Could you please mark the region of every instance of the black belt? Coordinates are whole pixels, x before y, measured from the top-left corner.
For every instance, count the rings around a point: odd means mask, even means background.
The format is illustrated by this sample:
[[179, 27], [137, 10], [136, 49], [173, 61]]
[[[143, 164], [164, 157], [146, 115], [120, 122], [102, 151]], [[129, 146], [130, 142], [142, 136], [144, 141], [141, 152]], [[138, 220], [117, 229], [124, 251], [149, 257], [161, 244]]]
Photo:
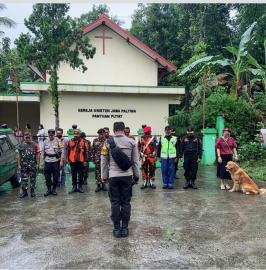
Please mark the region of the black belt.
[[58, 155], [54, 154], [45, 154], [46, 156], [51, 157], [56, 157]]

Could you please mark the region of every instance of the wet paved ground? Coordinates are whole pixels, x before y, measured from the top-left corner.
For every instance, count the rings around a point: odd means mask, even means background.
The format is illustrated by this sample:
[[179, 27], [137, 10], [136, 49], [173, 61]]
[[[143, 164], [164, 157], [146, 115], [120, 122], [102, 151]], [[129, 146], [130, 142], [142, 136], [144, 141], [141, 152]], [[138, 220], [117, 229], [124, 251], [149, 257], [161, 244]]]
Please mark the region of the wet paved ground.
[[[90, 183], [86, 193], [80, 194], [68, 195], [66, 189], [61, 188], [57, 197], [44, 198], [42, 194], [45, 190], [43, 180], [39, 178], [36, 199], [29, 198], [22, 200], [17, 197], [18, 190], [12, 190], [8, 183], [0, 187], [0, 269], [75, 269], [108, 268], [130, 269], [187, 268], [201, 269], [212, 268], [225, 269], [229, 268], [260, 269], [266, 269], [266, 195], [256, 196], [249, 196], [238, 193], [231, 193], [219, 190], [215, 174], [215, 168], [202, 168], [199, 174], [199, 191], [189, 190], [185, 191], [181, 188], [183, 184], [183, 178], [176, 181], [176, 190], [161, 190], [161, 182], [155, 191], [150, 189], [141, 191], [138, 186], [134, 188], [134, 193], [132, 203], [132, 219], [130, 225], [130, 237], [123, 239], [116, 239], [111, 235], [112, 227], [109, 217], [110, 206], [107, 194], [103, 192], [96, 194], [94, 190], [93, 174], [90, 175]], [[265, 188], [266, 182], [261, 182], [260, 186]], [[67, 187], [70, 191], [70, 180]]]

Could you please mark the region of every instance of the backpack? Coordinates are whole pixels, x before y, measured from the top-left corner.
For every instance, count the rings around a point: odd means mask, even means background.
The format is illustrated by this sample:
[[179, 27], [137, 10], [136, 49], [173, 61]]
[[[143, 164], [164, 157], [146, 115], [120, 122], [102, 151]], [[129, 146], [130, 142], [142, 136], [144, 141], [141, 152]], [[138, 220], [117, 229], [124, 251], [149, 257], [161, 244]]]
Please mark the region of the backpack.
[[126, 171], [131, 167], [133, 166], [132, 161], [120, 148], [116, 145], [113, 137], [112, 136], [109, 140], [108, 138], [108, 142], [110, 146], [110, 149], [112, 157], [117, 165], [121, 170]]

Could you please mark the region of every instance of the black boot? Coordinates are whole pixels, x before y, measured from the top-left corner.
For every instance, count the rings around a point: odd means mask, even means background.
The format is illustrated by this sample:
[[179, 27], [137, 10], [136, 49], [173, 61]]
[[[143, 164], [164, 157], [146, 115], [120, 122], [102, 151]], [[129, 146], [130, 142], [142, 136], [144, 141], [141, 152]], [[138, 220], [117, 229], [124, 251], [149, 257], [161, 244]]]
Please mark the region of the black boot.
[[54, 186], [52, 190], [51, 194], [55, 196], [57, 195], [56, 188], [56, 186]]
[[102, 189], [104, 191], [108, 191], [107, 186], [106, 188], [106, 184], [102, 184], [101, 190]]
[[121, 237], [128, 237], [129, 232], [128, 231], [128, 222], [122, 222], [121, 235]]
[[99, 184], [97, 184], [97, 186], [95, 190], [95, 192], [99, 192], [101, 189], [101, 185]]
[[81, 184], [79, 184], [78, 187], [77, 191], [80, 193], [84, 193], [84, 191]]
[[70, 194], [74, 193], [78, 191], [76, 185], [73, 185], [72, 190], [68, 193]]
[[194, 189], [198, 189], [196, 185], [195, 184], [195, 180], [191, 180], [191, 188]]
[[155, 186], [154, 181], [150, 180], [150, 188], [155, 189], [156, 189], [156, 184]]
[[46, 197], [52, 194], [51, 191], [51, 187], [48, 187], [46, 194], [45, 192], [44, 195]]
[[24, 198], [28, 196], [27, 189], [23, 189], [22, 192], [19, 197], [22, 198]]
[[36, 197], [35, 191], [32, 187], [31, 192], [31, 196], [32, 198]]
[[186, 179], [186, 182], [184, 186], [183, 187], [184, 189], [188, 189], [190, 186], [190, 180]]
[[117, 238], [120, 238], [121, 236], [121, 232], [120, 223], [114, 223], [113, 236]]
[[147, 188], [147, 180], [144, 180], [143, 185], [142, 184], [141, 189], [143, 189]]

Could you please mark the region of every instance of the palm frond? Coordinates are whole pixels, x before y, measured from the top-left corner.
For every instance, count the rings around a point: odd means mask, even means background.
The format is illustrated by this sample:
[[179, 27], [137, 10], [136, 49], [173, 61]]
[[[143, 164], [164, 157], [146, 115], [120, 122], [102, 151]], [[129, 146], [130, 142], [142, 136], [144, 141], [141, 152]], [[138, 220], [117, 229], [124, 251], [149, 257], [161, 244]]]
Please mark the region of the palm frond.
[[0, 17], [0, 25], [6, 26], [12, 28], [10, 27], [14, 27], [16, 24], [13, 20], [6, 17]]

